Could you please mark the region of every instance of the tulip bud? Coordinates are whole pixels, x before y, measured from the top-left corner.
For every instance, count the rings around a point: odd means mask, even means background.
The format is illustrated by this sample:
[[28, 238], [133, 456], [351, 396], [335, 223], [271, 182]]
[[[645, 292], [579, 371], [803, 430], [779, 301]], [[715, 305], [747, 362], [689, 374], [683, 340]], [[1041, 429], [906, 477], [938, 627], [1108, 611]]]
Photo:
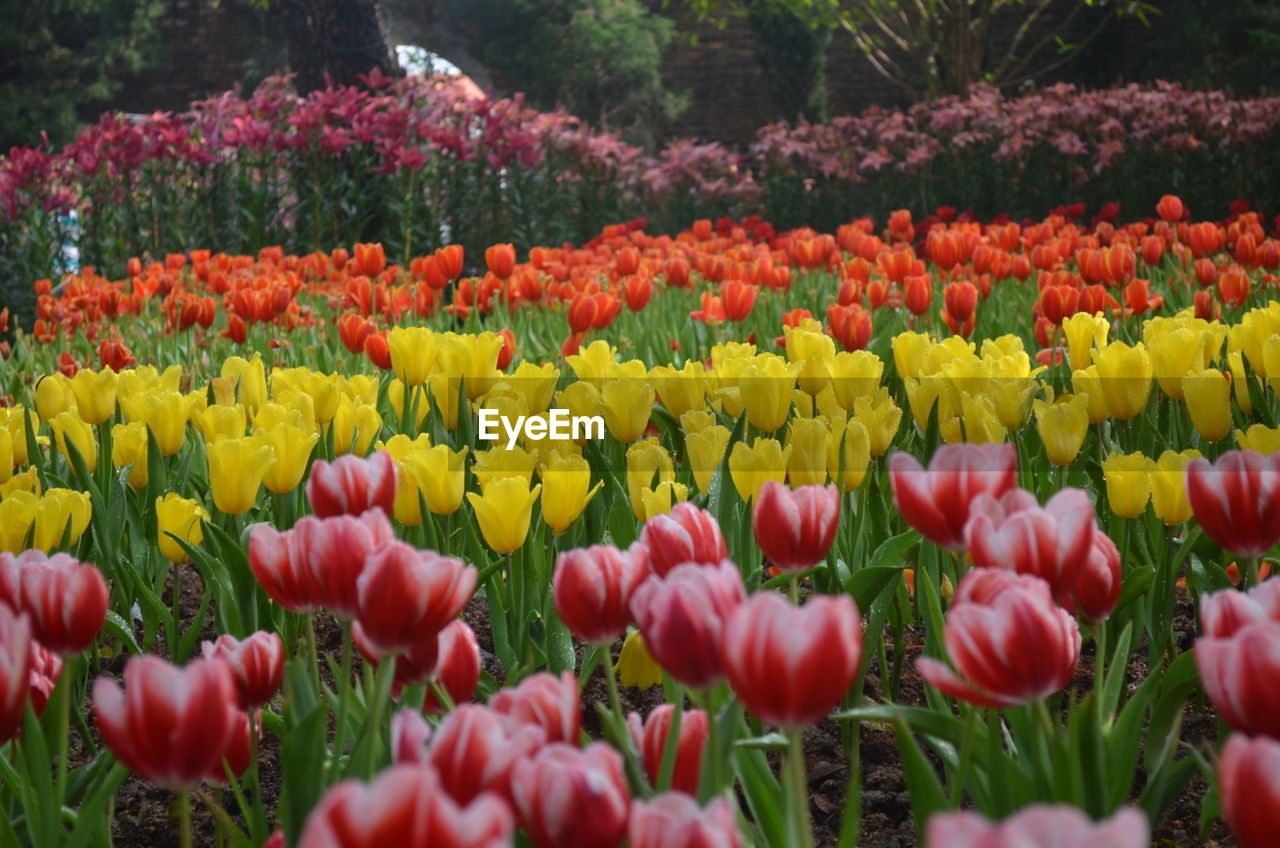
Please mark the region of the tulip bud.
[[493, 792], [510, 803], [512, 793], [511, 772], [515, 764], [533, 755], [545, 744], [545, 733], [540, 726], [519, 723], [487, 707], [468, 704], [457, 707], [443, 719], [434, 733], [424, 759], [438, 771], [444, 789], [458, 803], [469, 803], [484, 792]]
[[[481, 672], [480, 653], [475, 632], [461, 619], [450, 622], [437, 637], [437, 660], [431, 676], [435, 683], [444, 690], [453, 704], [461, 704], [472, 697], [478, 684]], [[432, 689], [427, 689], [422, 707], [423, 713], [438, 714], [445, 712]]]
[[624, 776], [621, 756], [607, 744], [597, 742], [581, 750], [562, 744], [548, 745], [532, 758], [519, 762], [512, 771], [512, 801], [524, 830], [534, 848], [558, 848], [575, 845], [615, 848], [626, 836], [630, 796]]
[[805, 486], [794, 490], [770, 480], [764, 484], [756, 501], [752, 517], [753, 532], [762, 552], [772, 565], [785, 573], [799, 573], [824, 560], [833, 543], [839, 520], [840, 496], [835, 486]]
[[[24, 709], [27, 700], [31, 675], [32, 639], [29, 619], [25, 616], [14, 612], [7, 603], [0, 601], [0, 746], [17, 735], [22, 726]], [[4, 572], [0, 569], [0, 578], [4, 578]]]
[[396, 488], [396, 470], [394, 460], [389, 454], [380, 451], [367, 459], [344, 455], [331, 463], [319, 459], [314, 463], [307, 485], [307, 494], [315, 516], [322, 518], [344, 514], [358, 516], [370, 509], [379, 508], [387, 515], [392, 515]]
[[433, 551], [420, 551], [402, 542], [391, 542], [367, 554], [363, 569], [356, 582], [357, 616], [366, 639], [382, 655], [393, 655], [436, 637], [450, 621], [458, 616], [474, 592], [479, 573], [458, 559], [442, 556]]
[[901, 452], [891, 455], [889, 463], [895, 503], [905, 519], [927, 539], [949, 550], [962, 550], [965, 545], [964, 532], [974, 497], [984, 492], [998, 498], [1015, 486], [1017, 455], [1012, 445], [980, 445], [963, 443], [943, 446], [935, 453], [926, 470], [914, 457]]
[[1265, 456], [1251, 451], [1230, 451], [1222, 455], [1212, 464], [1204, 459], [1194, 459], [1187, 466], [1187, 495], [1191, 509], [1206, 534], [1222, 547], [1244, 557], [1259, 557], [1280, 540], [1280, 522], [1275, 519], [1280, 513], [1280, 455]]
[[494, 711], [510, 718], [519, 724], [531, 724], [543, 728], [548, 742], [563, 742], [573, 745], [578, 744], [581, 727], [581, 708], [576, 678], [567, 670], [560, 677], [544, 672], [529, 676], [514, 689], [503, 689], [494, 695], [489, 705]]
[[1204, 636], [1197, 640], [1194, 647], [1197, 666], [1206, 694], [1225, 722], [1242, 733], [1280, 738], [1280, 622], [1267, 620], [1244, 625], [1227, 637]]
[[667, 793], [648, 800], [633, 802], [628, 832], [630, 848], [740, 848], [742, 841], [737, 826], [733, 804], [724, 797], [711, 800], [705, 808], [700, 808], [693, 798], [677, 793]]
[[1148, 848], [1150, 826], [1141, 810], [1124, 809], [1109, 819], [1095, 824], [1081, 811], [1075, 807], [1040, 804], [1027, 807], [1003, 822], [995, 823], [972, 811], [942, 812], [934, 814], [928, 821], [925, 837], [925, 848], [985, 848], [997, 846], [1096, 846], [1108, 848]]
[[723, 675], [721, 648], [724, 627], [731, 614], [745, 602], [745, 591], [737, 566], [728, 559], [715, 566], [706, 566], [687, 564], [676, 567], [663, 579], [652, 577], [637, 589], [632, 599], [631, 609], [648, 650], [661, 666], [675, 678], [691, 688], [704, 689], [718, 681]]
[[728, 556], [726, 544], [718, 522], [711, 514], [691, 504], [676, 504], [667, 515], [657, 516], [645, 523], [639, 538], [647, 551], [650, 570], [659, 577], [664, 577], [678, 565], [686, 563], [717, 565]]
[[635, 590], [648, 575], [648, 566], [643, 546], [623, 552], [612, 546], [595, 545], [562, 553], [556, 558], [552, 586], [556, 612], [571, 633], [586, 642], [603, 645], [610, 644], [622, 635], [631, 621], [628, 605]]
[[[703, 750], [709, 733], [708, 716], [703, 710], [685, 710], [681, 717], [677, 747], [670, 785], [670, 790], [696, 797], [700, 773]], [[675, 710], [673, 705], [664, 703], [655, 708], [642, 723], [639, 713], [631, 712], [628, 717], [628, 730], [634, 747], [639, 753], [650, 781], [657, 785]]]
[[203, 658], [224, 662], [232, 673], [239, 709], [245, 711], [254, 710], [268, 703], [282, 684], [284, 669], [284, 645], [280, 636], [272, 632], [258, 631], [240, 641], [225, 633], [215, 641], [203, 641], [202, 646]]
[[1251, 739], [1237, 735], [1228, 740], [1217, 768], [1224, 816], [1241, 848], [1266, 848], [1275, 844], [1275, 836], [1280, 827], [1280, 741], [1263, 737]]
[[29, 550], [16, 557], [0, 552], [0, 601], [29, 616], [32, 635], [44, 647], [63, 656], [78, 655], [93, 643], [106, 618], [108, 602], [107, 588], [100, 572], [94, 566], [80, 562], [63, 553], [48, 556], [39, 550]]

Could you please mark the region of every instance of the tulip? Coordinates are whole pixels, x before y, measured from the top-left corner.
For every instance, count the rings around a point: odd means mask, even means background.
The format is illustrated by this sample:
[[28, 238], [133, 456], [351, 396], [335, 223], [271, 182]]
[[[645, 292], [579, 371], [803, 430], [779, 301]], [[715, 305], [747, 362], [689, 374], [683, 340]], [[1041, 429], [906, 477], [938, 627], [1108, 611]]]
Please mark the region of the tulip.
[[648, 425], [654, 402], [654, 393], [648, 382], [626, 378], [607, 380], [602, 389], [603, 416], [610, 435], [622, 443], [632, 442], [642, 437]]
[[1094, 359], [1102, 395], [1111, 417], [1123, 420], [1132, 419], [1145, 410], [1152, 385], [1153, 369], [1151, 358], [1141, 341], [1132, 347], [1122, 342], [1113, 342], [1096, 351]]
[[465, 488], [465, 470], [464, 463], [467, 447], [454, 451], [446, 445], [436, 445], [424, 451], [413, 452], [405, 458], [403, 472], [416, 483], [430, 511], [439, 515], [451, 515], [460, 508]]
[[245, 712], [256, 710], [269, 702], [284, 681], [284, 642], [275, 632], [257, 631], [241, 641], [226, 633], [215, 640], [202, 642], [202, 655], [207, 659], [224, 663], [230, 671], [235, 689], [238, 709]]
[[902, 411], [889, 395], [886, 388], [881, 387], [871, 396], [858, 398], [854, 403], [853, 414], [855, 420], [863, 425], [868, 435], [868, 456], [880, 456], [886, 452], [899, 428], [902, 416]]
[[1149, 825], [1145, 816], [1140, 810], [1130, 808], [1122, 810], [1109, 819], [1095, 824], [1085, 813], [1074, 807], [1039, 804], [1027, 807], [1003, 822], [995, 823], [972, 811], [942, 812], [935, 814], [928, 820], [925, 837], [925, 848], [1057, 848], [1146, 848], [1149, 844]]
[[707, 689], [724, 676], [721, 652], [724, 628], [732, 613], [746, 601], [746, 595], [740, 574], [735, 564], [727, 559], [715, 566], [686, 564], [677, 566], [662, 579], [653, 577], [640, 586], [632, 597], [631, 610], [648, 650], [661, 666], [677, 680], [694, 689]]
[[1113, 513], [1126, 518], [1135, 518], [1143, 515], [1151, 493], [1152, 483], [1151, 478], [1157, 464], [1141, 453], [1123, 455], [1112, 452], [1102, 464], [1108, 502]]
[[[670, 791], [696, 796], [698, 787], [703, 752], [709, 732], [708, 716], [703, 710], [691, 709], [682, 713], [673, 769], [670, 780]], [[634, 748], [639, 752], [642, 762], [651, 782], [657, 785], [675, 710], [673, 705], [664, 703], [655, 708], [643, 722], [637, 712], [629, 713], [627, 722], [629, 734]]]
[[964, 443], [940, 447], [925, 470], [913, 456], [900, 452], [891, 455], [889, 463], [895, 503], [905, 519], [927, 539], [949, 550], [961, 550], [965, 547], [964, 528], [968, 520], [973, 499], [983, 492], [998, 498], [1015, 486], [1017, 454], [1012, 445], [978, 445]]
[[742, 841], [737, 826], [733, 804], [724, 797], [712, 799], [704, 809], [693, 798], [677, 793], [666, 793], [647, 801], [633, 802], [628, 830], [629, 848], [740, 848]]
[[232, 439], [238, 439], [244, 436], [247, 423], [247, 410], [241, 405], [212, 405], [197, 411], [194, 402], [188, 401], [191, 405], [193, 422], [207, 445], [213, 442], [220, 436]]
[[[862, 420], [856, 418], [845, 420], [842, 416], [832, 420], [827, 440], [827, 463], [830, 476], [843, 492], [855, 491], [865, 478], [873, 453], [870, 435]], [[838, 479], [841, 463], [844, 468], [844, 480]], [[843, 441], [843, 459], [840, 453]]]
[[503, 689], [496, 693], [490, 701], [489, 707], [519, 724], [531, 724], [543, 728], [548, 742], [561, 742], [577, 744], [581, 728], [581, 708], [576, 680], [570, 671], [558, 677], [542, 671], [527, 678], [514, 689]]
[[[64, 664], [58, 655], [48, 650], [34, 641], [30, 641], [31, 663], [28, 694], [31, 704], [37, 715], [41, 715], [60, 679]], [[0, 739], [4, 732], [0, 729]]]
[[366, 459], [345, 455], [330, 463], [320, 459], [315, 462], [307, 483], [307, 494], [314, 514], [321, 518], [345, 514], [357, 516], [370, 509], [379, 508], [387, 515], [392, 514], [397, 483], [394, 459], [383, 450]]
[[1247, 623], [1225, 637], [1203, 636], [1195, 642], [1196, 662], [1205, 692], [1224, 721], [1240, 732], [1280, 739], [1280, 622], [1269, 620]]
[[[434, 681], [447, 695], [454, 704], [460, 704], [471, 698], [478, 684], [481, 671], [479, 646], [474, 632], [462, 619], [451, 621], [437, 636], [437, 660], [431, 676]], [[437, 714], [444, 712], [443, 706], [439, 703], [434, 690], [428, 688], [422, 708], [424, 713]], [[401, 666], [397, 661], [397, 673]]]
[[663, 671], [648, 651], [638, 630], [631, 630], [627, 634], [614, 669], [622, 686], [643, 689], [649, 689], [663, 684]]
[[782, 483], [785, 477], [790, 448], [784, 449], [777, 440], [757, 437], [749, 447], [745, 441], [735, 443], [729, 458], [729, 467], [732, 480], [741, 498], [748, 503], [753, 502], [764, 484], [770, 480]]
[[1251, 451], [1230, 451], [1222, 455], [1212, 464], [1204, 459], [1194, 459], [1187, 466], [1187, 495], [1192, 511], [1205, 533], [1222, 547], [1244, 557], [1259, 557], [1280, 540], [1280, 483], [1280, 453], [1267, 457]]
[[1175, 223], [1183, 220], [1186, 216], [1186, 210], [1181, 199], [1174, 195], [1165, 194], [1161, 197], [1156, 207], [1157, 213], [1164, 222]]
[[627, 485], [628, 497], [638, 518], [643, 520], [643, 516], [637, 508], [643, 503], [641, 493], [644, 488], [654, 488], [661, 482], [674, 481], [675, 475], [672, 459], [665, 448], [656, 439], [650, 438], [635, 443], [629, 447], [626, 454], [627, 470]]
[[527, 536], [531, 521], [533, 505], [537, 499], [542, 488], [541, 483], [530, 491], [528, 481], [517, 477], [509, 477], [494, 480], [484, 487], [481, 494], [467, 493], [467, 498], [472, 506], [483, 537], [490, 548], [499, 554], [507, 554], [522, 546]]
[[1186, 467], [1190, 461], [1201, 456], [1197, 450], [1190, 449], [1180, 452], [1165, 450], [1156, 461], [1155, 466], [1150, 475], [1151, 481], [1151, 501], [1154, 512], [1166, 524], [1171, 526], [1185, 523], [1192, 515], [1186, 492]]
[[1245, 431], [1235, 430], [1234, 437], [1239, 449], [1252, 451], [1265, 455], [1280, 453], [1280, 428], [1269, 428], [1262, 424], [1255, 423], [1249, 426]]
[[794, 418], [788, 427], [786, 445], [789, 451], [787, 478], [791, 486], [821, 486], [827, 480], [827, 447], [829, 431], [825, 423], [815, 418]]
[[98, 453], [97, 443], [91, 426], [80, 418], [75, 410], [58, 413], [50, 423], [59, 452], [71, 464], [71, 455], [67, 445], [72, 445], [82, 458], [88, 472], [92, 473], [96, 468]]
[[253, 414], [266, 403], [267, 391], [265, 368], [261, 355], [256, 352], [249, 360], [236, 356], [228, 357], [224, 362], [220, 371], [221, 376], [233, 379], [239, 390], [240, 402]]
[[706, 382], [705, 369], [702, 362], [695, 360], [687, 360], [679, 370], [669, 366], [656, 366], [651, 373], [651, 380], [663, 404], [672, 415], [678, 418], [688, 412], [701, 410], [705, 402]]
[[1201, 597], [1201, 619], [1205, 636], [1215, 638], [1229, 638], [1248, 624], [1267, 621], [1280, 622], [1280, 581], [1268, 580], [1246, 592], [1228, 589]]
[[1262, 737], [1251, 739], [1237, 735], [1228, 740], [1218, 765], [1218, 778], [1224, 816], [1241, 848], [1266, 848], [1275, 844], [1275, 835], [1280, 828], [1280, 741]]
[[1122, 585], [1122, 568], [1120, 554], [1111, 538], [1099, 529], [1095, 528], [1089, 557], [1080, 573], [1068, 603], [1064, 604], [1068, 610], [1078, 611], [1094, 622], [1107, 619], [1119, 601]]
[[314, 448], [319, 438], [318, 433], [309, 433], [294, 425], [282, 422], [267, 430], [257, 430], [257, 436], [262, 444], [270, 445], [274, 452], [274, 460], [264, 476], [264, 484], [268, 490], [276, 494], [283, 494], [294, 491], [300, 484], [304, 476]]
[[370, 667], [377, 668], [391, 655], [395, 660], [391, 690], [393, 694], [398, 696], [404, 686], [425, 684], [430, 681], [439, 663], [439, 637], [434, 634], [398, 652], [390, 654], [385, 652], [367, 636], [359, 620], [352, 622], [351, 636], [355, 647]]
[[184, 498], [172, 491], [162, 496], [157, 498], [155, 504], [157, 524], [157, 539], [160, 553], [174, 563], [184, 562], [188, 558], [186, 552], [169, 534], [176, 536], [194, 547], [203, 543], [203, 521], [208, 519], [208, 513], [193, 499]]
[[155, 656], [132, 656], [124, 670], [124, 692], [112, 678], [99, 676], [91, 692], [97, 727], [107, 748], [132, 772], [164, 789], [187, 790], [218, 769], [237, 729], [236, 695], [230, 671], [224, 663], [199, 659], [184, 668], [175, 667]]
[[500, 280], [506, 280], [513, 272], [516, 259], [516, 253], [513, 244], [495, 244], [485, 249], [485, 258], [488, 269]]
[[414, 388], [423, 384], [432, 373], [437, 356], [437, 335], [429, 329], [422, 327], [393, 327], [386, 336], [386, 343], [389, 353], [391, 369], [404, 385]]
[[997, 499], [984, 492], [973, 499], [965, 532], [969, 553], [975, 566], [1007, 569], [1041, 578], [1049, 584], [1056, 600], [1061, 603], [1069, 599], [1091, 555], [1095, 528], [1093, 506], [1086, 491], [1066, 487], [1057, 493], [1041, 508], [1031, 492], [1015, 487]]
[[432, 551], [420, 551], [402, 542], [391, 542], [366, 555], [363, 570], [356, 581], [357, 615], [368, 642], [384, 655], [407, 651], [419, 643], [436, 637], [450, 621], [458, 616], [473, 594], [479, 573], [458, 559], [442, 556]]
[[562, 744], [548, 745], [533, 757], [517, 763], [512, 772], [512, 804], [533, 848], [616, 848], [626, 837], [630, 800], [620, 755], [605, 743], [597, 742], [581, 750]]
[[87, 424], [96, 425], [104, 423], [114, 415], [117, 402], [117, 374], [108, 367], [96, 372], [86, 369], [79, 370], [71, 381], [71, 389], [75, 398], [77, 413]]
[[719, 524], [711, 514], [690, 504], [677, 504], [668, 514], [653, 518], [644, 525], [639, 538], [647, 552], [649, 569], [659, 577], [664, 577], [678, 565], [686, 563], [717, 565], [727, 557], [727, 548]]
[[1031, 703], [1065, 687], [1074, 675], [1080, 654], [1081, 637], [1076, 624], [1069, 614], [1054, 603], [1049, 584], [1037, 577], [1012, 573], [1001, 569], [977, 569], [962, 579], [946, 619], [944, 642], [956, 670], [936, 659], [921, 657], [915, 665], [926, 682], [948, 695], [983, 707], [1004, 708]]
[[641, 502], [638, 506], [633, 503], [633, 510], [636, 514], [638, 519], [646, 522], [654, 517], [667, 514], [675, 504], [685, 502], [688, 497], [688, 487], [681, 483], [669, 481], [662, 481], [651, 489], [646, 487], [641, 490]]
[[921, 316], [928, 312], [930, 307], [933, 293], [931, 276], [926, 275], [913, 275], [905, 278], [903, 282], [904, 288], [904, 302], [910, 312], [916, 316]]
[[591, 472], [589, 463], [582, 456], [552, 451], [540, 473], [542, 489], [541, 498], [541, 510], [543, 519], [556, 535], [563, 535], [581, 515], [587, 506], [604, 485], [604, 481], [598, 481], [594, 487], [590, 486]]
[[1089, 424], [1088, 410], [1089, 396], [1081, 394], [1061, 396], [1051, 403], [1035, 400], [1033, 406], [1037, 421], [1037, 428], [1049, 460], [1055, 465], [1063, 467], [1069, 464], [1078, 454], [1085, 438]]
[[442, 790], [440, 779], [432, 768], [422, 765], [396, 765], [382, 772], [369, 784], [347, 779], [329, 788], [309, 814], [297, 844], [299, 848], [386, 848], [497, 848], [513, 844], [515, 824], [507, 805], [496, 797], [484, 796], [465, 806], [459, 806]]
[[645, 548], [634, 546], [626, 552], [605, 544], [559, 553], [555, 562], [552, 583], [553, 599], [557, 614], [570, 632], [584, 642], [606, 646], [618, 639], [631, 622], [629, 603], [636, 589], [648, 575], [648, 564]]
[[739, 385], [742, 389], [748, 421], [755, 428], [766, 433], [773, 433], [782, 426], [786, 419], [791, 406], [800, 366], [788, 363], [780, 357], [772, 354], [762, 354], [745, 363], [739, 375]]
[[180, 450], [185, 439], [186, 427], [189, 415], [190, 399], [176, 390], [149, 394], [142, 398], [140, 419], [149, 427], [163, 456], [172, 456]]
[[1062, 323], [1063, 332], [1067, 339], [1069, 363], [1073, 371], [1084, 370], [1093, 364], [1093, 357], [1095, 349], [1105, 346], [1110, 323], [1101, 315], [1080, 312], [1065, 319]]
[[344, 395], [339, 400], [331, 424], [332, 439], [336, 455], [352, 454], [364, 457], [383, 426], [381, 415], [375, 407], [366, 403], [356, 403]]
[[33, 650], [30, 623], [26, 616], [16, 613], [5, 603], [0, 600], [0, 746], [18, 734], [22, 727], [24, 708], [27, 700], [32, 668], [31, 661]]
[[748, 284], [738, 280], [729, 280], [722, 285], [722, 293], [725, 317], [730, 321], [739, 322], [745, 320], [750, 314], [755, 304], [759, 289], [758, 286]]
[[107, 589], [101, 573], [94, 566], [77, 561], [67, 554], [48, 555], [38, 550], [29, 550], [17, 556], [0, 552], [0, 602], [29, 617], [32, 635], [44, 647], [64, 657], [80, 654], [92, 645], [106, 618], [108, 603]]
[[48, 552], [60, 547], [70, 547], [76, 545], [92, 518], [92, 506], [88, 493], [62, 488], [54, 488], [48, 490], [40, 500], [34, 514], [34, 526], [32, 536], [32, 547], [41, 551]]
[[545, 734], [539, 725], [519, 724], [487, 707], [479, 705], [462, 705], [448, 714], [441, 722], [433, 735], [424, 759], [439, 773], [443, 788], [456, 803], [468, 804], [485, 792], [495, 793], [509, 803], [512, 795], [511, 772], [517, 763], [534, 755], [545, 743]]
[[1212, 442], [1223, 438], [1232, 430], [1231, 402], [1231, 381], [1217, 369], [1205, 369], [1188, 374], [1182, 381], [1182, 388], [1193, 425], [1202, 438]]
[[446, 333], [440, 339], [437, 355], [439, 365], [451, 380], [462, 379], [463, 388], [469, 400], [474, 400], [489, 391], [499, 373], [497, 367], [497, 361], [503, 346], [503, 337], [491, 332], [465, 335]]
[[117, 424], [112, 427], [112, 463], [115, 468], [120, 469], [126, 466], [131, 466], [128, 481], [130, 486], [136, 490], [146, 486], [148, 475], [148, 442], [146, 425], [140, 422], [133, 422], [125, 424]]
[[43, 377], [37, 382], [35, 392], [35, 404], [38, 415], [45, 423], [50, 423], [60, 413], [75, 410], [76, 402], [70, 379], [60, 372]]
[[210, 488], [214, 504], [220, 511], [232, 515], [240, 515], [253, 508], [263, 479], [274, 458], [274, 448], [252, 437], [230, 438], [220, 435], [215, 441], [207, 446]]
[[761, 550], [770, 563], [784, 573], [797, 574], [824, 560], [833, 543], [839, 520], [840, 496], [835, 486], [806, 486], [793, 490], [773, 481], [768, 481], [762, 487], [756, 501], [752, 516], [753, 532]]
[[[698, 488], [704, 495], [709, 492], [715, 474], [724, 458], [731, 434], [724, 426], [713, 424], [698, 432], [691, 432], [686, 428], [685, 433], [686, 459]], [[682, 417], [682, 424], [689, 415]]]
[[809, 395], [815, 395], [830, 384], [832, 366], [836, 355], [834, 339], [819, 331], [788, 328], [784, 337], [786, 357], [787, 361], [796, 367], [800, 388]]

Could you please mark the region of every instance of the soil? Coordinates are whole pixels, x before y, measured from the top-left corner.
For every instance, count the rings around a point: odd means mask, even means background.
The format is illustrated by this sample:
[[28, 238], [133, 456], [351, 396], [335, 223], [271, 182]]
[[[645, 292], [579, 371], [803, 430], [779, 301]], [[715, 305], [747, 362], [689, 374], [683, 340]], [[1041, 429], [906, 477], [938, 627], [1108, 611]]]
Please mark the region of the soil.
[[[859, 747], [862, 770], [861, 848], [915, 848], [918, 843], [894, 732], [864, 724]], [[809, 729], [804, 738], [816, 845], [835, 846], [840, 829], [849, 775], [838, 722], [829, 719]], [[131, 776], [116, 795], [112, 833], [116, 848], [157, 848], [179, 844], [173, 794]], [[1199, 775], [1182, 791], [1153, 831], [1153, 845], [1163, 848], [1235, 848], [1222, 822], [1216, 823], [1206, 841], [1199, 839], [1200, 806], [1209, 787]], [[232, 793], [204, 785], [193, 797], [193, 824], [197, 848], [216, 848], [214, 818], [208, 808], [219, 807], [242, 827]], [[1218, 734], [1218, 719], [1193, 699], [1183, 711], [1182, 748], [1210, 747]], [[923, 685], [910, 660], [919, 655], [923, 632], [909, 631], [897, 703], [905, 706], [925, 704]], [[261, 742], [261, 790], [269, 810], [274, 810], [280, 791], [279, 740], [265, 732]], [[462, 615], [478, 636], [483, 668], [500, 681], [501, 668], [495, 657], [483, 599], [473, 599]], [[595, 738], [602, 732], [594, 704], [608, 702], [603, 674], [597, 671], [583, 692], [583, 728]], [[660, 686], [646, 691], [622, 689], [623, 709], [645, 715], [664, 700]], [[316, 615], [317, 642], [321, 652], [336, 656], [340, 649], [341, 629], [331, 617]], [[1193, 607], [1184, 593], [1180, 597], [1174, 637], [1183, 651], [1194, 637]], [[183, 609], [188, 621], [195, 617], [200, 588], [198, 575], [189, 568], [178, 569], [183, 589]], [[882, 682], [877, 660], [873, 657], [865, 680], [864, 695], [874, 701], [882, 697]], [[1129, 665], [1126, 683], [1131, 691], [1146, 675], [1145, 651], [1137, 650]], [[1087, 646], [1071, 689], [1083, 689], [1090, 685], [1093, 659]], [[73, 728], [70, 760], [73, 767], [86, 761], [88, 753]], [[118, 677], [122, 674], [124, 657], [116, 657], [101, 672]], [[203, 627], [202, 639], [215, 637], [211, 615]], [[893, 662], [892, 638], [886, 641], [888, 661]], [[154, 651], [163, 656], [168, 652], [162, 642]]]

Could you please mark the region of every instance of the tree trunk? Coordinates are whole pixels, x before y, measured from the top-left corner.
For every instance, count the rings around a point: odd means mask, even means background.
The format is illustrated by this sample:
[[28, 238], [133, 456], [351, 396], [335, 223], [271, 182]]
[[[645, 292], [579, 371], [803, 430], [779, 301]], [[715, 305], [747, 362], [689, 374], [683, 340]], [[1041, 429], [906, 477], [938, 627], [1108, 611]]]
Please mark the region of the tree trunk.
[[358, 76], [376, 68], [388, 76], [399, 76], [401, 71], [392, 48], [378, 0], [280, 0], [291, 70], [296, 74], [295, 85], [301, 94], [325, 87], [330, 81], [337, 86], [358, 84]]

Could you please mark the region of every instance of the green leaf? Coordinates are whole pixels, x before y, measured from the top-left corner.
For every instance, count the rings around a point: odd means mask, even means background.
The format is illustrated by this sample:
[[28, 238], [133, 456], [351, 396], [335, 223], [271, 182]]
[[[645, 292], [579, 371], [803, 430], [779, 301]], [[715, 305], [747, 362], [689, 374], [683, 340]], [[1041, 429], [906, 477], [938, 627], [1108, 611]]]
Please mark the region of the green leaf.
[[844, 585], [844, 591], [853, 596], [860, 610], [868, 610], [893, 580], [902, 574], [903, 568], [899, 566], [875, 566], [862, 569], [853, 573]]
[[106, 631], [120, 640], [125, 647], [130, 653], [135, 655], [145, 653], [137, 642], [129, 624], [122, 616], [112, 610], [108, 612], [103, 626]]
[[924, 833], [929, 816], [948, 807], [947, 797], [937, 774], [920, 747], [903, 716], [897, 715], [894, 722], [903, 772], [909, 795], [918, 833]]

